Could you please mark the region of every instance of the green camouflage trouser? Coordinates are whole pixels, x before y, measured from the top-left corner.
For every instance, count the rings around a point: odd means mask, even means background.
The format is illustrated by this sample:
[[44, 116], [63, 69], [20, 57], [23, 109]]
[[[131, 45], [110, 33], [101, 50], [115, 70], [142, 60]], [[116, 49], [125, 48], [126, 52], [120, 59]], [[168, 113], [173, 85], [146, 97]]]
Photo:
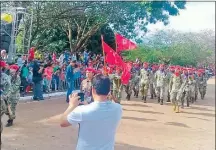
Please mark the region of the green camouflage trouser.
[[[4, 100], [1, 100], [1, 104], [0, 115], [1, 119], [5, 113], [6, 109], [6, 108]], [[2, 120], [1, 123], [1, 134], [3, 130]]]
[[156, 94], [158, 98], [163, 99], [164, 99], [165, 87], [163, 86], [159, 87], [156, 87]]
[[148, 90], [149, 88], [149, 84], [141, 84], [140, 87], [140, 91], [142, 96], [147, 96]]
[[[178, 98], [176, 97], [181, 95], [178, 95], [178, 91], [171, 91], [170, 94], [170, 98], [173, 105], [180, 106], [181, 104], [181, 98]], [[181, 94], [180, 92], [179, 94]]]
[[116, 89], [114, 90], [113, 91], [113, 95], [116, 99], [119, 104], [121, 102], [122, 92]]
[[8, 100], [11, 110], [12, 114], [9, 114], [9, 112], [7, 108], [6, 115], [8, 115], [9, 119], [13, 120], [14, 119], [16, 118], [15, 111], [16, 113], [16, 107], [19, 99], [15, 98], [9, 98]]

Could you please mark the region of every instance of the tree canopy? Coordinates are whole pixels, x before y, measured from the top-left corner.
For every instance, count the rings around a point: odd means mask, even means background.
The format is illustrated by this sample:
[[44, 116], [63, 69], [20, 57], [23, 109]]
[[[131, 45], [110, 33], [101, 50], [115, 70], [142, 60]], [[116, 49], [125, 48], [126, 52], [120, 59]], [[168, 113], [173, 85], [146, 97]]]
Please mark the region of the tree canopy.
[[126, 52], [124, 54], [125, 58], [131, 60], [135, 60], [138, 56], [141, 60], [151, 62], [161, 62], [168, 63], [176, 65], [191, 65], [195, 66], [201, 63], [205, 64], [206, 63], [214, 63], [215, 43], [215, 37], [214, 32], [210, 30], [202, 31], [195, 33], [188, 33], [172, 30], [167, 30], [165, 31], [161, 30], [155, 34], [145, 38], [144, 40], [145, 42], [136, 50], [138, 51]]
[[[103, 29], [101, 28], [111, 28], [110, 36], [111, 38], [114, 32], [118, 32], [122, 34], [128, 38], [132, 38], [138, 40], [135, 30], [143, 31], [147, 32], [147, 25], [151, 23], [163, 22], [166, 26], [169, 22], [169, 15], [174, 16], [179, 15], [179, 10], [185, 8], [185, 1], [173, 1], [175, 2], [165, 1], [161, 2], [157, 1], [153, 1], [145, 2], [147, 1], [131, 2], [112, 1], [102, 2], [98, 1], [92, 2], [84, 2], [80, 1], [76, 2], [54, 2], [46, 1], [44, 2], [20, 2], [19, 5], [25, 7], [29, 11], [33, 11], [33, 27], [32, 32], [31, 45], [36, 47], [41, 50], [58, 51], [68, 48], [74, 51], [78, 51], [82, 50], [86, 47], [91, 47], [92, 37], [95, 35], [100, 35]], [[29, 30], [30, 25], [30, 21], [26, 21], [25, 24], [26, 29]]]

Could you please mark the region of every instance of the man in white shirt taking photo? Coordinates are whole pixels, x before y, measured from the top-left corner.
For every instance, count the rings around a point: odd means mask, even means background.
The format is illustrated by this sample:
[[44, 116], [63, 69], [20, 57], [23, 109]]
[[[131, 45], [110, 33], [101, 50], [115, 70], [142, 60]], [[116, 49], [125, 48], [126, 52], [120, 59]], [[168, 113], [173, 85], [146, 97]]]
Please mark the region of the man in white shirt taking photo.
[[79, 125], [78, 143], [77, 144], [76, 150], [114, 150], [115, 140], [115, 136], [116, 130], [118, 126], [122, 116], [122, 108], [120, 104], [114, 103], [110, 100], [107, 99], [107, 96], [110, 91], [110, 79], [106, 76], [100, 75], [96, 75], [93, 80], [92, 85], [92, 96], [94, 100], [91, 104], [83, 105], [79, 106], [80, 103], [78, 95], [76, 94], [71, 95], [69, 105], [66, 111], [62, 114], [61, 123], [60, 122], [61, 127], [67, 127], [71, 125]]

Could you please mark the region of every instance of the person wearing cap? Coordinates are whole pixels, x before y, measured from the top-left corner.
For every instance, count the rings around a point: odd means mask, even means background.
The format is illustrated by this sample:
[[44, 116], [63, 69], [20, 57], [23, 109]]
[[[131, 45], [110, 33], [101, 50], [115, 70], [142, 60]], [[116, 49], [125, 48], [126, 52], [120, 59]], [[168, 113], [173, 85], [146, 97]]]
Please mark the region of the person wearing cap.
[[170, 66], [168, 69], [167, 74], [167, 81], [166, 79], [167, 83], [166, 81], [167, 85], [167, 102], [170, 102], [170, 91], [169, 93], [170, 89], [169, 91], [169, 85], [171, 77], [175, 71], [175, 67], [174, 66]]
[[132, 67], [131, 81], [131, 88], [132, 88], [134, 92], [134, 96], [137, 98], [138, 98], [139, 92], [139, 86], [140, 78], [139, 77], [140, 73], [139, 69], [135, 69], [137, 68], [137, 64], [134, 64], [133, 69]]
[[[0, 60], [0, 93], [1, 91], [0, 95], [1, 99], [0, 97], [1, 102], [0, 113], [1, 119], [2, 117], [6, 112], [7, 108], [5, 102], [6, 101], [8, 100], [8, 95], [11, 84], [10, 77], [6, 74], [4, 73], [4, 69], [6, 65], [6, 63], [4, 61]], [[1, 123], [1, 134], [3, 130], [2, 120]]]
[[91, 90], [92, 82], [93, 77], [96, 72], [97, 71], [92, 68], [87, 68], [86, 71], [86, 79], [84, 79], [81, 83], [81, 90], [84, 94], [85, 101], [88, 103], [92, 102]]
[[198, 94], [198, 88], [199, 84], [197, 83], [199, 83], [199, 79], [198, 70], [195, 69], [194, 72], [195, 82], [196, 80], [195, 87], [195, 102], [197, 100]]
[[182, 83], [181, 87], [178, 92], [177, 97], [177, 101], [181, 101], [181, 107], [184, 108], [184, 103], [186, 98], [187, 107], [189, 107], [190, 103], [189, 105], [190, 97], [190, 95], [189, 90], [190, 92], [189, 85], [189, 77], [187, 68], [182, 68], [183, 74], [182, 72], [181, 78], [182, 76]]
[[154, 65], [151, 67], [150, 76], [150, 92], [151, 98], [152, 100], [155, 96], [156, 98], [155, 87], [155, 80], [156, 82], [155, 77], [156, 69]]
[[68, 86], [67, 94], [66, 101], [68, 104], [69, 100], [69, 96], [72, 92], [74, 89], [74, 70], [76, 63], [76, 62], [74, 59], [72, 62], [72, 59], [70, 63], [67, 67], [66, 72], [66, 79]]
[[199, 75], [198, 80], [198, 86], [200, 95], [202, 100], [203, 100], [206, 93], [207, 85], [207, 77], [206, 79], [204, 72], [206, 71], [204, 69], [200, 69], [199, 71], [198, 69], [198, 77]]
[[150, 79], [150, 73], [148, 69], [148, 64], [149, 63], [145, 62], [143, 64], [143, 69], [140, 70], [140, 89], [139, 87], [142, 97], [142, 101], [143, 99], [145, 104], [146, 103], [147, 95], [149, 87]]
[[11, 65], [10, 68], [10, 73], [11, 85], [9, 89], [8, 98], [8, 106], [10, 107], [11, 111], [10, 113], [9, 110], [5, 113], [7, 114], [9, 119], [8, 119], [6, 127], [9, 127], [13, 125], [13, 121], [16, 117], [15, 113], [16, 111], [16, 107], [18, 102], [20, 98], [20, 90], [21, 80], [19, 74], [18, 76], [19, 66], [17, 65]]
[[177, 95], [180, 88], [182, 84], [182, 80], [180, 72], [180, 68], [178, 67], [176, 67], [175, 70], [175, 72], [171, 75], [169, 84], [169, 88], [170, 98], [173, 105], [173, 111], [177, 113], [181, 112], [179, 110], [180, 104], [181, 106], [181, 101], [177, 101]]
[[121, 100], [122, 93], [123, 87], [121, 83], [121, 70], [120, 68], [116, 68], [116, 70], [115, 74], [111, 74], [109, 75], [110, 79], [112, 82], [113, 87], [112, 88], [113, 92], [112, 90], [112, 95], [114, 99], [114, 101], [120, 104]]
[[165, 90], [166, 81], [167, 75], [164, 69], [165, 69], [164, 66], [165, 68], [164, 64], [160, 64], [159, 69], [155, 74], [156, 84], [156, 92], [158, 99], [158, 104], [159, 102], [162, 106], [163, 104], [163, 102]]
[[190, 100], [193, 104], [195, 101], [195, 90], [196, 82], [193, 70], [194, 69], [190, 68], [188, 69], [189, 79], [189, 83], [188, 81], [189, 85], [189, 93], [190, 95], [189, 94]]

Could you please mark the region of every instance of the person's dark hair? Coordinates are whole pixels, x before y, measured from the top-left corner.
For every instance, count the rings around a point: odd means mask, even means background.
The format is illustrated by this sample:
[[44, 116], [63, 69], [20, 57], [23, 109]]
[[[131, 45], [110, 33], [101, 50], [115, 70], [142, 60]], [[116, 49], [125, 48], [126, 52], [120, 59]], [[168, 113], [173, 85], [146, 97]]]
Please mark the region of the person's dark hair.
[[97, 75], [93, 78], [92, 85], [98, 95], [108, 95], [110, 91], [110, 85], [111, 83], [109, 77], [105, 76], [101, 74]]

